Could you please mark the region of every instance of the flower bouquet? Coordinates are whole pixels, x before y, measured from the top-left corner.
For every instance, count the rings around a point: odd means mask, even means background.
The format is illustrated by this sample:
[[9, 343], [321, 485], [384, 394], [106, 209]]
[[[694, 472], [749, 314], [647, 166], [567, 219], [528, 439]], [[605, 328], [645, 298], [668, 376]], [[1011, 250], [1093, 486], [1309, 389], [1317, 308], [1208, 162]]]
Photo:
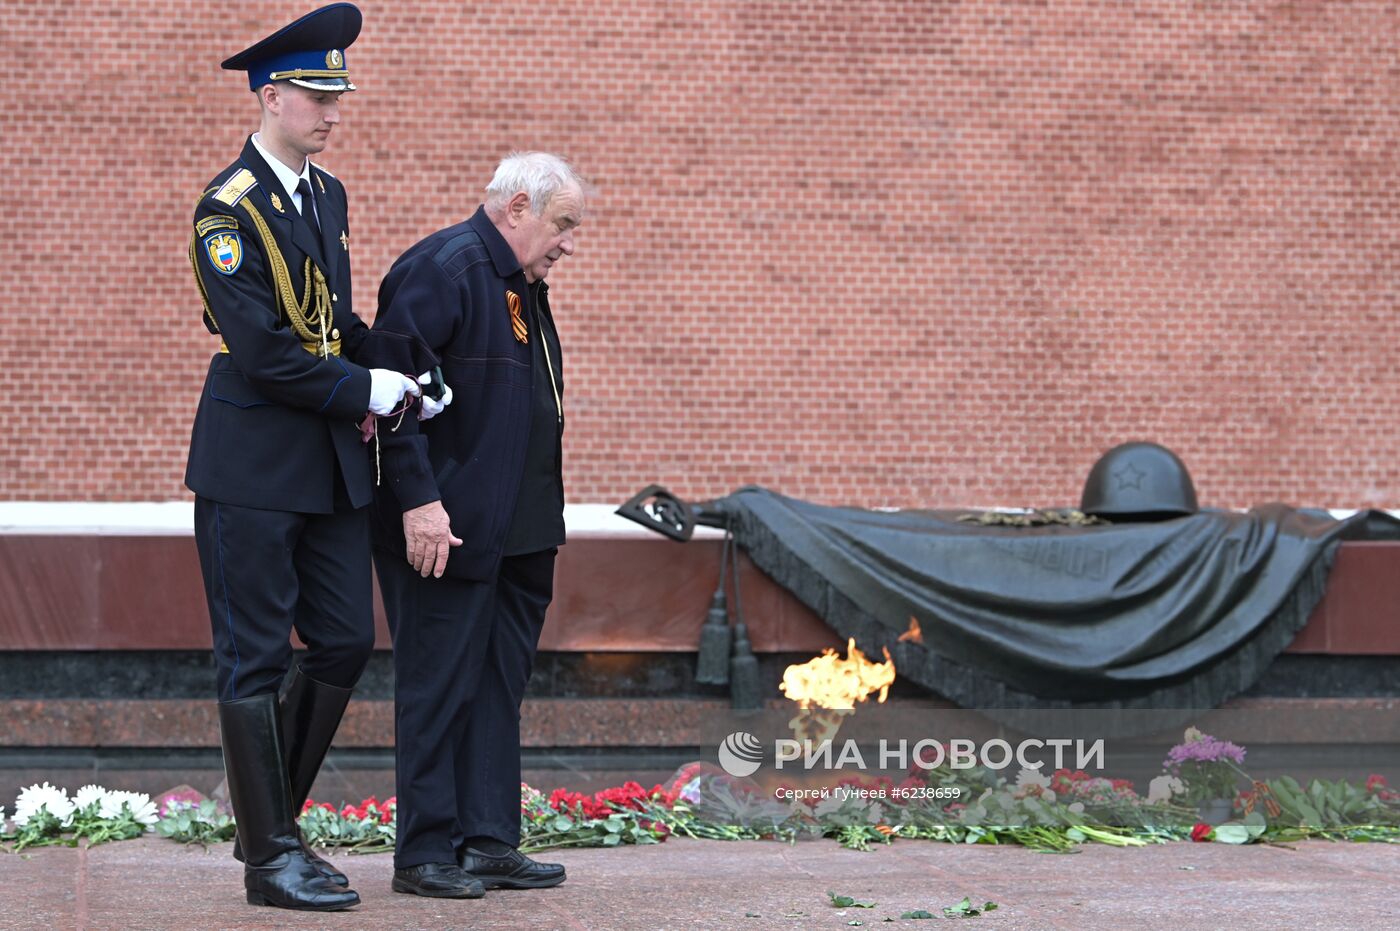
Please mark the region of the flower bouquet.
[[664, 841], [671, 832], [670, 821], [674, 796], [659, 784], [648, 790], [632, 780], [620, 786], [606, 789], [591, 796], [559, 788], [547, 796], [525, 783], [521, 782], [521, 850], [526, 852], [561, 847], [605, 847], [623, 844], [652, 844]]
[[317, 847], [346, 847], [355, 853], [374, 853], [394, 850], [396, 831], [396, 796], [380, 801], [374, 796], [370, 796], [357, 805], [345, 804], [338, 810], [329, 803], [307, 800], [298, 819], [298, 824], [308, 844]]
[[1164, 772], [1178, 779], [1185, 785], [1185, 795], [1188, 800], [1199, 805], [1235, 799], [1238, 780], [1250, 778], [1241, 770], [1245, 756], [1245, 748], [1204, 733], [1193, 727], [1186, 730], [1183, 742], [1172, 747], [1163, 763]]
[[[55, 845], [76, 846], [85, 838], [89, 846], [110, 841], [138, 837], [157, 821], [156, 809], [149, 796], [142, 793], [109, 790], [95, 785], [84, 786], [70, 799], [66, 790], [46, 783], [22, 789], [16, 801], [14, 816], [15, 833], [5, 837], [13, 841], [13, 850], [20, 851], [27, 847]], [[0, 809], [0, 825], [3, 825], [3, 809]]]

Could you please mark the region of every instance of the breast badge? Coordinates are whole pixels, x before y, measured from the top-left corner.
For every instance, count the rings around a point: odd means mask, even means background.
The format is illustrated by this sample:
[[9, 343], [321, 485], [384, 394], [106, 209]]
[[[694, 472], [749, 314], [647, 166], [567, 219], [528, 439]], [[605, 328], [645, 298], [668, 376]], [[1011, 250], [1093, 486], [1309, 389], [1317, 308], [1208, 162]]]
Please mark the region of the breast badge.
[[240, 235], [236, 232], [217, 232], [206, 237], [203, 241], [207, 255], [215, 270], [224, 275], [233, 275], [241, 265], [243, 250]]

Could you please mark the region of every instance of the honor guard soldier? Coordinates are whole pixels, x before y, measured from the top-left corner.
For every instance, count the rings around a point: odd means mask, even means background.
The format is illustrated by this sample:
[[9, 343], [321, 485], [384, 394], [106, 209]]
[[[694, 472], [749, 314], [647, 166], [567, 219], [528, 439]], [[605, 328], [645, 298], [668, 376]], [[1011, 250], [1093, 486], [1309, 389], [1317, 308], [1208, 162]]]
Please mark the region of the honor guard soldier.
[[[222, 340], [209, 366], [193, 429], [185, 482], [195, 495], [195, 531], [211, 617], [224, 759], [249, 903], [331, 911], [359, 903], [345, 876], [306, 847], [295, 822], [374, 644], [367, 507], [372, 497], [371, 466], [359, 424], [369, 416], [395, 413], [421, 393], [415, 380], [395, 371], [367, 368], [354, 362], [368, 329], [352, 312], [347, 197], [341, 181], [308, 159], [323, 150], [339, 118], [340, 97], [352, 89], [344, 52], [361, 31], [361, 12], [350, 3], [336, 3], [310, 13], [222, 63], [224, 69], [245, 71], [261, 109], [261, 125], [234, 162], [209, 182], [196, 207], [189, 255], [204, 304], [204, 324]], [[278, 692], [291, 664], [290, 632], [295, 629], [308, 650], [279, 705]], [[416, 416], [429, 416], [441, 407], [430, 405]]]

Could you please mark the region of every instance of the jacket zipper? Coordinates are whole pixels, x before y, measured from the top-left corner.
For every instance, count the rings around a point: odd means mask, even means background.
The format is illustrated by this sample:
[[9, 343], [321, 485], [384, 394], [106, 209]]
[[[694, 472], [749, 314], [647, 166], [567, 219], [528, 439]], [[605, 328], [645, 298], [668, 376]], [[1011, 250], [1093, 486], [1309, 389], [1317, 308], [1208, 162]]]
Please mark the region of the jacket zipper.
[[536, 320], [537, 330], [545, 355], [554, 399], [556, 403], [557, 423], [562, 425], [562, 405], [555, 378], [546, 335], [542, 325], [540, 310], [537, 296], [532, 295]]

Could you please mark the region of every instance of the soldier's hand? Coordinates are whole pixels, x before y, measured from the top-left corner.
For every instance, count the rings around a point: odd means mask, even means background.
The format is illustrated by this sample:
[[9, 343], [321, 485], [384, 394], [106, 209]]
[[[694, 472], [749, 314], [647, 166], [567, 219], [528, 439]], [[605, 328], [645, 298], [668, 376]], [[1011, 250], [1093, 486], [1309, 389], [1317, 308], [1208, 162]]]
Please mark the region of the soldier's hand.
[[395, 412], [400, 405], [406, 393], [417, 397], [420, 393], [421, 389], [415, 380], [400, 373], [384, 369], [370, 369], [371, 388], [368, 412], [382, 416]]
[[452, 389], [444, 384], [440, 398], [434, 398], [430, 389], [434, 375], [430, 372], [419, 376], [418, 381], [424, 388], [421, 398], [420, 411], [418, 417], [419, 421], [426, 421], [440, 413], [452, 402], [453, 394]]
[[430, 574], [439, 579], [446, 569], [450, 548], [461, 545], [463, 541], [452, 534], [449, 517], [440, 501], [434, 501], [403, 513], [403, 522], [408, 562], [425, 578]]

